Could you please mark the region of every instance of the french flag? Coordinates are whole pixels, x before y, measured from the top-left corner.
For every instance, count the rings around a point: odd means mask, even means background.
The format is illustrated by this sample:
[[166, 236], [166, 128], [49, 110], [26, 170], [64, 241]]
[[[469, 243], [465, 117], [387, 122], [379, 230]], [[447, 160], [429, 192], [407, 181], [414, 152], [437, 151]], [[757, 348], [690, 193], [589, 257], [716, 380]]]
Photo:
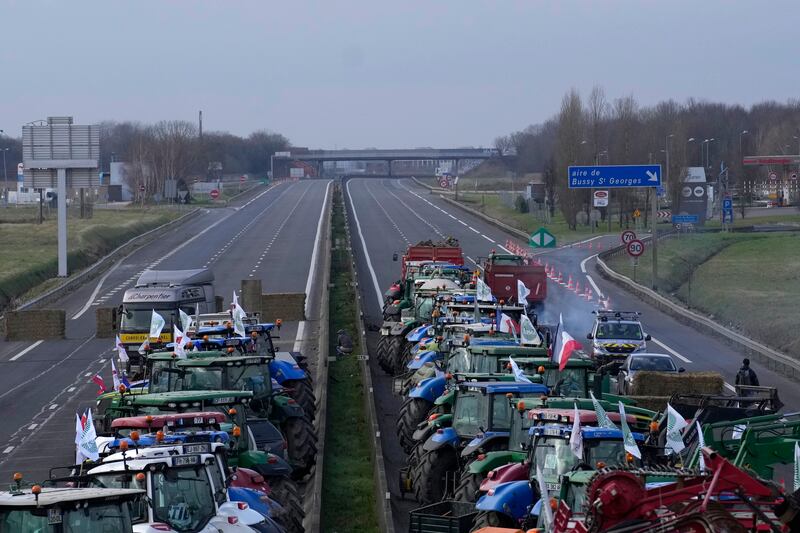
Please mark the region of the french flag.
[[94, 375], [91, 379], [91, 381], [98, 385], [99, 389], [97, 393], [99, 395], [105, 393], [107, 389], [102, 378], [99, 374], [99, 373]]
[[560, 313], [558, 331], [556, 338], [553, 354], [553, 358], [559, 365], [559, 370], [563, 371], [571, 355], [574, 351], [582, 348], [582, 345], [577, 341], [565, 330], [563, 322], [563, 317]]

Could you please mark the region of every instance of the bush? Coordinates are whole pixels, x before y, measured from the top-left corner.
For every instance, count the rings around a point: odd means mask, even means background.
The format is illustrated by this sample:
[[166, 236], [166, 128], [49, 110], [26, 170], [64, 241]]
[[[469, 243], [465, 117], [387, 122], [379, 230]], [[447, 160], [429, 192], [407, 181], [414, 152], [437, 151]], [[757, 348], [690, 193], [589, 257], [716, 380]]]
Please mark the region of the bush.
[[521, 195], [517, 195], [515, 202], [515, 207], [518, 212], [523, 213], [529, 213], [529, 208], [527, 200]]

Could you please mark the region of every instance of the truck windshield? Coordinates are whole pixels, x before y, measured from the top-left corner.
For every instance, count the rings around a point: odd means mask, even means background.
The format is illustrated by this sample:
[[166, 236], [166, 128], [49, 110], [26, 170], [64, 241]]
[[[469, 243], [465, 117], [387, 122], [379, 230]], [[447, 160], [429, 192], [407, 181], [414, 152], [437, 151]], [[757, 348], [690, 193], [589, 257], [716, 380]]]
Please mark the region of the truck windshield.
[[131, 531], [131, 521], [127, 505], [122, 505], [110, 503], [102, 504], [98, 501], [96, 504], [91, 502], [84, 508], [82, 504], [79, 509], [75, 509], [77, 502], [69, 502], [68, 509], [51, 508], [8, 510], [0, 511], [0, 532], [31, 533], [104, 533], [110, 531]]
[[486, 412], [485, 407], [486, 397], [482, 394], [478, 392], [466, 392], [457, 394], [453, 422], [453, 427], [459, 435], [470, 436], [476, 435], [487, 423], [485, 415]]
[[215, 515], [215, 504], [211, 485], [205, 467], [196, 468], [169, 469], [152, 473], [152, 501], [154, 518], [158, 521], [166, 523], [178, 532], [197, 531]]
[[642, 340], [643, 338], [641, 326], [637, 323], [599, 323], [597, 329], [595, 336], [598, 339], [611, 339], [638, 340]]
[[[166, 324], [163, 331], [171, 333], [171, 328], [170, 323], [181, 324], [177, 317], [178, 313], [177, 306], [165, 307], [140, 307], [137, 305], [124, 305], [120, 325], [121, 332], [145, 332], [149, 331], [152, 315], [154, 310], [164, 318]], [[196, 313], [193, 306], [181, 306], [182, 310], [192, 317]]]

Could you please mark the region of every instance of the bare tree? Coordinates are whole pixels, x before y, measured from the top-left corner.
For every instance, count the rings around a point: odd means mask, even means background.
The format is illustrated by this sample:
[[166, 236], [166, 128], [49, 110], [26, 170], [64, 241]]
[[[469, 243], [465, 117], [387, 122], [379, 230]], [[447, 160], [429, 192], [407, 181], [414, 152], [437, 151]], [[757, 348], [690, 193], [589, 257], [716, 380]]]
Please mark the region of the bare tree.
[[563, 96], [558, 122], [558, 141], [556, 174], [564, 177], [558, 179], [558, 196], [561, 210], [569, 227], [575, 230], [577, 226], [577, 214], [582, 208], [581, 194], [577, 191], [568, 187], [568, 166], [579, 162], [580, 150], [584, 127], [582, 102], [577, 90], [573, 89]]

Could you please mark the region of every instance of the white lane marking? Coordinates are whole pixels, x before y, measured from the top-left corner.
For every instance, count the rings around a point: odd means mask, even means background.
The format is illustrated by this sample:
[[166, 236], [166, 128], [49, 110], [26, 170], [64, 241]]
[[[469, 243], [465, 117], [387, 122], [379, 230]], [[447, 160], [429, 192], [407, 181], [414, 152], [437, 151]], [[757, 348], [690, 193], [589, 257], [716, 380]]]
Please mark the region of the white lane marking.
[[494, 240], [484, 234], [481, 234], [482, 237], [488, 241], [494, 244]]
[[[115, 269], [127, 259], [127, 256], [119, 261], [101, 278], [93, 292], [81, 310], [71, 317], [71, 320], [75, 320], [81, 317], [93, 304], [97, 305], [94, 301], [100, 289], [107, 278]], [[170, 257], [199, 237], [212, 229], [234, 214], [239, 210], [230, 212], [227, 216], [220, 219], [192, 237], [182, 243], [168, 253], [161, 257], [153, 266]], [[242, 208], [247, 206], [271, 190], [273, 188], [270, 187], [242, 206]]]
[[458, 220], [459, 223], [465, 226], [467, 226], [469, 225], [465, 222], [461, 220]]
[[33, 430], [37, 428], [35, 427], [38, 427], [38, 424], [36, 423], [32, 423], [34, 424], [30, 424], [27, 429], [29, 430]]
[[52, 404], [49, 406], [49, 410], [53, 410], [57, 408], [58, 408], [58, 404]]
[[9, 446], [3, 450], [3, 453], [6, 454], [10, 453], [16, 447], [14, 446]]
[[454, 220], [457, 220], [457, 218], [451, 214], [448, 213], [448, 216]]
[[26, 348], [11, 358], [10, 357], [10, 361], [15, 361], [17, 360], [38, 346], [43, 343], [43, 340], [38, 340], [31, 345]]
[[76, 389], [76, 387], [72, 386], [67, 389], [67, 392], [74, 392]]
[[383, 305], [383, 296], [378, 283], [376, 274], [372, 265], [371, 261], [360, 224], [349, 188], [351, 182], [348, 180], [346, 187], [351, 207], [364, 254], [373, 284], [377, 300], [378, 308], [381, 309]]
[[671, 354], [684, 362], [690, 364], [693, 362], [662, 342], [655, 338], [651, 338], [652, 342], [653, 342], [670, 353]]
[[726, 382], [724, 382], [724, 386], [730, 391], [735, 393], [736, 391], [735, 387], [732, 385]]
[[472, 227], [473, 226], [468, 226], [469, 229], [476, 233], [480, 233], [480, 231]]
[[587, 274], [586, 277], [588, 281], [592, 286], [598, 298], [602, 298], [603, 294], [593, 279], [592, 276]]
[[595, 254], [588, 257], [581, 261], [580, 266], [582, 273], [587, 273], [586, 266], [585, 266], [588, 261], [596, 257], [599, 254]]

